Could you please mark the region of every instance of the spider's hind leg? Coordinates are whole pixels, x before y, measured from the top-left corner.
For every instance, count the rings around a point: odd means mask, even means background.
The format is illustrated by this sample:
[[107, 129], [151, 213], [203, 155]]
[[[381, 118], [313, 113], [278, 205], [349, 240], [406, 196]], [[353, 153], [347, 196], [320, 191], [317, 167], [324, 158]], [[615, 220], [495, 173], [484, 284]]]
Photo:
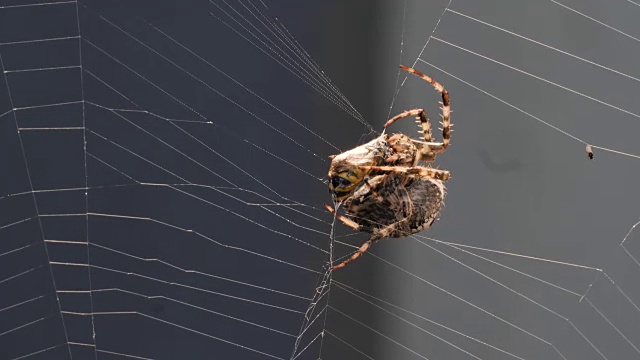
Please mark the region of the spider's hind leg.
[[381, 233], [376, 233], [371, 236], [353, 255], [338, 265], [333, 266], [330, 270], [336, 270], [345, 266], [349, 263], [355, 260], [368, 250], [369, 247], [378, 240], [384, 237], [379, 234]]
[[387, 237], [391, 234], [397, 229], [401, 222], [405, 222], [406, 219], [389, 225], [385, 227], [380, 229], [371, 235], [371, 237], [349, 258], [338, 265], [332, 267], [331, 270], [336, 270], [345, 266], [349, 263], [355, 260], [368, 250], [369, 247], [379, 240]]
[[342, 222], [346, 225], [357, 231], [362, 231], [362, 226], [351, 220], [337, 213], [336, 210], [327, 204], [324, 204], [325, 208], [333, 214]]

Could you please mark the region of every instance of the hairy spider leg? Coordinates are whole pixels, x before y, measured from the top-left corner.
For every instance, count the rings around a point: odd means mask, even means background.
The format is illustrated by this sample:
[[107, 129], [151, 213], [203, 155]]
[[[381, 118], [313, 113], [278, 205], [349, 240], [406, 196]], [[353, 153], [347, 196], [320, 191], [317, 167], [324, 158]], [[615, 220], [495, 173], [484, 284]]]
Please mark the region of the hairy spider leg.
[[355, 260], [368, 250], [375, 242], [381, 239], [389, 236], [396, 228], [402, 222], [407, 221], [405, 219], [398, 222], [394, 223], [387, 226], [373, 233], [369, 239], [350, 257], [339, 264], [331, 268], [332, 271], [345, 267], [346, 265]]
[[359, 257], [365, 252], [366, 252], [371, 245], [382, 237], [376, 234], [371, 236], [352, 256], [338, 265], [332, 267], [331, 270], [332, 271], [339, 269], [345, 266]]
[[441, 149], [444, 145], [441, 143], [435, 143], [435, 139], [432, 134], [432, 130], [429, 118], [424, 109], [411, 109], [413, 110], [408, 110], [395, 116], [387, 121], [384, 126], [385, 129], [398, 120], [410, 116], [416, 116], [416, 122], [420, 124], [423, 129], [417, 133], [421, 133], [428, 144], [425, 144], [421, 142], [416, 142], [421, 156], [416, 159], [416, 164], [418, 160], [423, 160], [429, 162], [435, 161], [437, 153], [432, 149]]
[[429, 178], [438, 180], [443, 181], [447, 181], [450, 177], [450, 173], [449, 171], [419, 166], [410, 167], [398, 166], [360, 166], [358, 167], [364, 170], [372, 170], [386, 172], [390, 172], [405, 173], [425, 178]]
[[375, 196], [377, 202], [379, 202], [379, 203], [383, 201], [383, 198], [378, 194], [374, 188], [370, 183], [367, 178], [363, 178], [365, 179], [363, 180], [365, 184], [368, 188], [371, 193]]
[[[436, 152], [436, 154], [444, 152], [450, 143], [451, 129], [453, 125], [450, 121], [450, 117], [451, 111], [449, 95], [448, 91], [440, 84], [428, 76], [412, 68], [400, 64], [400, 68], [416, 75], [420, 77], [431, 84], [442, 96], [441, 107], [441, 115], [442, 121], [441, 121], [443, 136], [443, 141], [440, 146], [434, 145], [429, 145], [432, 151]], [[390, 125], [394, 121], [396, 121], [403, 117], [396, 116], [388, 121], [385, 125], [385, 127]]]
[[[369, 249], [368, 248], [372, 245], [378, 240], [386, 237], [393, 232], [398, 225], [398, 223], [394, 223], [383, 228], [372, 235], [350, 258], [344, 261], [340, 264], [332, 267], [331, 271], [341, 268], [345, 266], [356, 259]], [[338, 214], [334, 208], [325, 203], [324, 205], [326, 209], [336, 216], [336, 217], [346, 225], [352, 228], [357, 231], [361, 231], [361, 226], [353, 221]]]
[[432, 130], [429, 117], [428, 116], [424, 109], [412, 109], [401, 113], [393, 117], [386, 122], [383, 127], [386, 128], [395, 122], [403, 118], [411, 116], [416, 116], [416, 122], [421, 124], [422, 130], [420, 133], [424, 134], [424, 139], [428, 142], [434, 142], [435, 140], [432, 134]]

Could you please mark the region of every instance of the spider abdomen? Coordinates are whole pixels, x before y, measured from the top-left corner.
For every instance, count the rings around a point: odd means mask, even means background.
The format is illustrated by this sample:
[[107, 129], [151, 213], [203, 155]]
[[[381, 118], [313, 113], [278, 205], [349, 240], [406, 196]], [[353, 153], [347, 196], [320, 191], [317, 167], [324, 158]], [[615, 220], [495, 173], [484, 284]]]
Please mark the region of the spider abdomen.
[[353, 196], [344, 201], [343, 205], [346, 212], [355, 222], [362, 226], [362, 230], [370, 233], [374, 233], [391, 225], [391, 228], [386, 230], [385, 237], [401, 237], [416, 233], [430, 227], [438, 215], [443, 204], [445, 192], [444, 183], [435, 179], [422, 178], [407, 174], [397, 173], [373, 176], [368, 181], [368, 185], [364, 184], [354, 191]]

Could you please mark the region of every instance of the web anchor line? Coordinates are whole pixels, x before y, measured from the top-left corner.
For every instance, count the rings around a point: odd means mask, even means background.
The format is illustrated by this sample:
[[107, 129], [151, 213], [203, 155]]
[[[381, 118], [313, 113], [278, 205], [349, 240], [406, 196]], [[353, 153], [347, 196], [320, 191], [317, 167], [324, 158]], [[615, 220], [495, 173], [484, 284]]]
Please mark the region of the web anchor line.
[[[215, 6], [226, 16], [232, 20], [245, 32], [252, 36], [255, 41], [242, 34], [240, 30], [213, 13], [210, 13], [212, 17], [216, 18], [222, 23], [233, 31], [239, 36], [250, 43], [305, 83], [331, 101], [337, 106], [367, 127], [371, 129], [371, 125], [366, 122], [353, 106], [341, 99], [342, 94], [332, 94], [331, 88], [321, 83], [305, 70], [299, 70], [302, 66], [298, 63], [294, 61], [290, 61], [291, 57], [278, 46], [272, 46], [266, 43], [262, 38], [265, 34], [257, 30], [255, 32], [243, 25], [239, 20], [224, 9], [217, 2], [210, 0], [209, 2]], [[224, 0], [221, 0], [241, 18], [247, 22], [246, 18]], [[267, 42], [272, 40], [267, 37]], [[249, 24], [255, 28], [255, 26], [249, 22]]]
[[[307, 329], [310, 328], [315, 319], [310, 322], [310, 317], [315, 309], [319, 300], [326, 295], [326, 306], [319, 312], [317, 317], [324, 313], [321, 335], [320, 351], [318, 358], [322, 357], [323, 342], [329, 304], [329, 293], [331, 289], [333, 272], [330, 268], [333, 264], [335, 233], [335, 227], [337, 216], [335, 213], [331, 225], [331, 230], [329, 236], [329, 256], [325, 271], [321, 276], [319, 285], [315, 289], [314, 295], [308, 306], [302, 321], [301, 327], [294, 343], [290, 360], [294, 360], [301, 352], [297, 354], [298, 348]], [[314, 342], [316, 338], [313, 338], [309, 344], [309, 345]], [[302, 351], [303, 351], [307, 348], [305, 347]]]
[[[433, 37], [445, 14], [448, 10], [453, 0], [449, 0], [438, 19], [434, 27], [418, 55], [410, 68], [414, 68], [420, 59], [427, 47], [430, 41]], [[391, 113], [396, 100], [399, 93], [408, 79], [409, 74], [405, 74], [402, 82], [398, 88], [397, 84], [398, 80], [396, 80], [396, 90], [393, 96], [388, 112], [387, 119], [391, 117]], [[404, 20], [405, 15], [403, 12], [403, 33], [401, 43], [404, 44], [404, 37], [406, 24]], [[398, 79], [399, 79], [401, 71], [398, 69]], [[400, 52], [402, 56], [402, 53], [402, 46]], [[406, 6], [406, 0], [405, 2], [405, 8]]]

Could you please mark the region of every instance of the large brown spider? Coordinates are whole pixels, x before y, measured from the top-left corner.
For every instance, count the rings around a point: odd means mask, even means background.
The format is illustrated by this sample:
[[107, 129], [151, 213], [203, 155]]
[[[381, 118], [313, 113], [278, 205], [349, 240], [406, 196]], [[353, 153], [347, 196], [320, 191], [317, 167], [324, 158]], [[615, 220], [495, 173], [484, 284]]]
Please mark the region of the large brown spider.
[[438, 215], [443, 204], [445, 193], [444, 181], [449, 180], [450, 172], [418, 165], [419, 161], [434, 162], [436, 155], [445, 151], [449, 144], [451, 131], [449, 94], [445, 88], [428, 76], [414, 69], [401, 65], [400, 68], [416, 75], [432, 84], [442, 97], [441, 107], [443, 142], [435, 142], [428, 116], [423, 109], [414, 109], [403, 112], [388, 120], [384, 125], [385, 129], [399, 119], [411, 116], [415, 116], [422, 129], [420, 133], [424, 134], [424, 141], [412, 139], [400, 132], [388, 135], [384, 132], [376, 139], [345, 152], [333, 156], [329, 172], [329, 187], [336, 203], [343, 206], [347, 217], [341, 216], [331, 207], [325, 203], [325, 207], [346, 225], [356, 230], [371, 233], [370, 238], [349, 258], [330, 270], [341, 268], [357, 258], [379, 239], [390, 237], [401, 237], [416, 233], [430, 227]]

